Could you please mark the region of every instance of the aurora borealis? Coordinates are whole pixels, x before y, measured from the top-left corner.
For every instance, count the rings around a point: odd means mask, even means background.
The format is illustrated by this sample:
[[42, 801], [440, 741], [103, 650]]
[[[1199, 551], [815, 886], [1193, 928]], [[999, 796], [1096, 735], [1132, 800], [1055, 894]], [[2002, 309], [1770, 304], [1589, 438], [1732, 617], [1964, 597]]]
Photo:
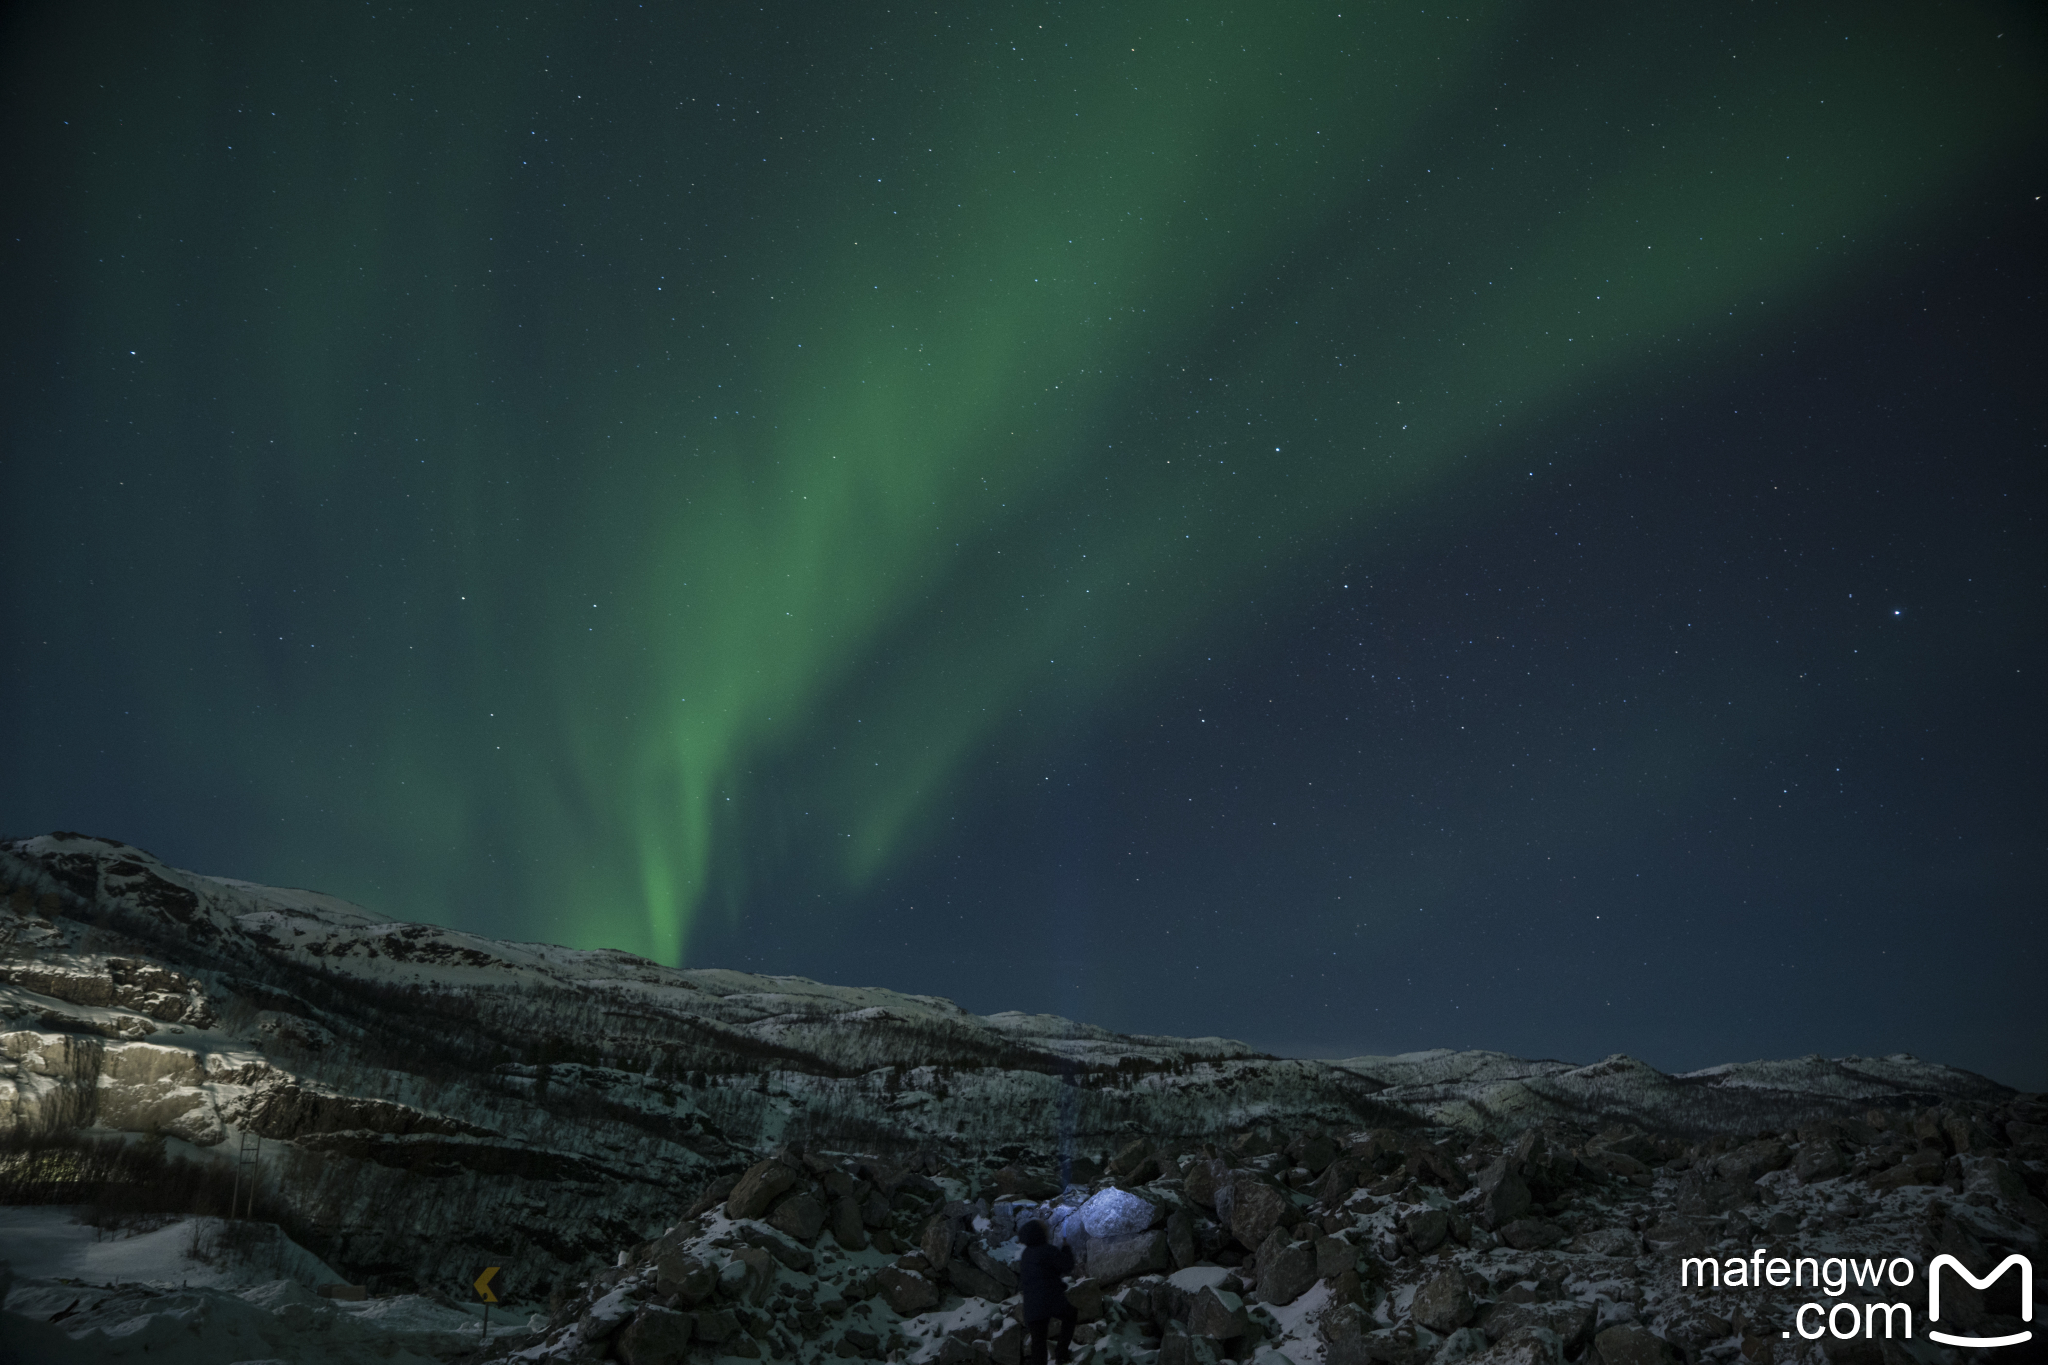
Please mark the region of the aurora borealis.
[[2041, 24], [2021, 6], [1758, 6], [1733, 17], [1619, 6], [1132, 6], [420, 9], [30, 6], [13, 17], [7, 536], [7, 826], [112, 834], [197, 870], [331, 890], [388, 913], [514, 936], [950, 995], [975, 1009], [1048, 1009], [1111, 1026], [1343, 1052], [1451, 1044], [1693, 1065], [1762, 1053], [1913, 1050], [2019, 1081], [2048, 1036], [2008, 1022], [2041, 968], [2040, 461]]

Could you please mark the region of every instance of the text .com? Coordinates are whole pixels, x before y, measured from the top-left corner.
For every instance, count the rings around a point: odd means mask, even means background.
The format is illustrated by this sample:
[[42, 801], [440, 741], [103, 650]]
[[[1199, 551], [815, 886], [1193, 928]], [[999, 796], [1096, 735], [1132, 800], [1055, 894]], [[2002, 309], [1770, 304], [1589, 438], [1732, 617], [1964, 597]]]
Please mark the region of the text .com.
[[[1860, 1298], [1888, 1297], [1915, 1284], [1916, 1267], [1908, 1258], [1778, 1257], [1759, 1247], [1747, 1258], [1683, 1258], [1680, 1264], [1681, 1287], [1695, 1289], [1759, 1288], [1813, 1288], [1837, 1303], [1805, 1302], [1795, 1310], [1792, 1328], [1780, 1334], [1789, 1339], [1795, 1332], [1806, 1340], [1914, 1336], [1914, 1305], [1909, 1301], [1838, 1301], [1853, 1289]], [[1985, 1290], [2009, 1271], [2018, 1271], [2022, 1321], [2033, 1321], [2032, 1265], [2025, 1256], [2014, 1252], [1981, 1277], [1952, 1255], [1938, 1255], [1929, 1267], [1926, 1283], [1927, 1338], [1947, 1345], [1986, 1348], [2018, 1344], [2031, 1339], [2031, 1330], [1997, 1336], [1972, 1336], [1940, 1331], [1942, 1282], [1960, 1279], [1976, 1290]]]

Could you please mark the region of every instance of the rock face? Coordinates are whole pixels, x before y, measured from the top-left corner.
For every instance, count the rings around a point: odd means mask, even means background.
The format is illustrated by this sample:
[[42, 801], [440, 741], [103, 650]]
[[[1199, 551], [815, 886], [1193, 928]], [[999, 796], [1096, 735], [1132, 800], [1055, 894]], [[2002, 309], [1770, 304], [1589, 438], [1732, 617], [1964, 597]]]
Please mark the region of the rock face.
[[208, 1029], [218, 1017], [202, 983], [177, 971], [145, 960], [109, 957], [68, 963], [29, 960], [0, 963], [0, 980], [67, 1003], [130, 1011], [152, 1020]]
[[[1451, 1052], [1329, 1063], [1276, 1061], [1229, 1042], [1126, 1037], [1062, 1020], [971, 1014], [939, 999], [733, 972], [673, 970], [626, 955], [504, 943], [433, 926], [400, 924], [328, 896], [196, 877], [115, 842], [68, 835], [0, 843], [0, 1133], [157, 1132], [229, 1163], [244, 1135], [264, 1139], [260, 1210], [379, 1295], [445, 1282], [448, 1263], [494, 1264], [536, 1299], [584, 1294], [585, 1330], [618, 1355], [651, 1308], [689, 1316], [691, 1337], [747, 1359], [995, 1352], [1017, 1224], [1033, 1216], [1060, 1228], [1095, 1283], [1071, 1291], [1107, 1344], [1155, 1336], [1209, 1365], [1214, 1340], [1260, 1349], [1320, 1281], [1321, 1316], [1365, 1358], [1415, 1365], [1436, 1329], [1408, 1309], [1372, 1318], [1456, 1264], [1482, 1331], [1515, 1322], [1489, 1349], [1536, 1349], [1574, 1323], [1556, 1304], [1585, 1305], [1595, 1330], [1692, 1331], [1633, 1262], [1755, 1237], [1787, 1244], [1852, 1219], [1860, 1231], [1913, 1215], [1902, 1255], [2036, 1247], [2048, 1110], [1980, 1078], [1904, 1058], [1758, 1063], [1673, 1078], [1621, 1057], [1587, 1067]], [[1733, 1330], [1772, 1341], [1762, 1302], [1713, 1309]], [[641, 1353], [656, 1356], [681, 1325], [649, 1312]], [[975, 1306], [944, 1349], [917, 1325]]]

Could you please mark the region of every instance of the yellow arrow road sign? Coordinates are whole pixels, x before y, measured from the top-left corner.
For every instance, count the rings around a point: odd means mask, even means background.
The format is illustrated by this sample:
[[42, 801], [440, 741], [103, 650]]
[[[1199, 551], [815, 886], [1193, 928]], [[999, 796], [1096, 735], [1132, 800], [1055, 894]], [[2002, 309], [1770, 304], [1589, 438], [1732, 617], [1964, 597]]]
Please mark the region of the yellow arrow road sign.
[[486, 1269], [474, 1282], [474, 1287], [486, 1303], [495, 1303], [499, 1300], [489, 1287], [489, 1281], [497, 1274], [500, 1267], [493, 1266]]

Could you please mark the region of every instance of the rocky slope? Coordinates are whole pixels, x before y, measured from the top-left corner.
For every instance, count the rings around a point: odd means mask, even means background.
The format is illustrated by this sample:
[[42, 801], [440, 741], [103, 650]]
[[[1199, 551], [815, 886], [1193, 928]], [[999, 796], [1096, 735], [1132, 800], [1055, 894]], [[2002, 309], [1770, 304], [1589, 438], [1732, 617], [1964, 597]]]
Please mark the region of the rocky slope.
[[[115, 1133], [225, 1164], [259, 1138], [262, 1207], [335, 1267], [384, 1291], [459, 1287], [483, 1264], [499, 1264], [524, 1298], [561, 1289], [674, 1225], [679, 1207], [709, 1183], [737, 1176], [771, 1148], [867, 1154], [868, 1174], [832, 1168], [884, 1198], [881, 1232], [907, 1213], [893, 1201], [945, 1193], [944, 1205], [1022, 1191], [1049, 1197], [1100, 1179], [1106, 1159], [1142, 1135], [1169, 1185], [1206, 1145], [1220, 1154], [1249, 1131], [1326, 1132], [1343, 1149], [1361, 1132], [1432, 1134], [1433, 1149], [1468, 1151], [1548, 1124], [1562, 1132], [1624, 1124], [1691, 1141], [1878, 1113], [1998, 1111], [2012, 1093], [1978, 1076], [1901, 1057], [1759, 1063], [1673, 1077], [1621, 1056], [1586, 1067], [1467, 1051], [1323, 1062], [1266, 1058], [1233, 1041], [1120, 1035], [1050, 1016], [974, 1015], [941, 998], [723, 971], [670, 969], [626, 954], [513, 943], [389, 919], [332, 897], [186, 873], [118, 841], [60, 833], [0, 844], [0, 1127], [16, 1146]], [[734, 1240], [742, 1220], [700, 1235]], [[1030, 1185], [998, 1190], [1002, 1168]], [[821, 1191], [838, 1182], [806, 1166]]]
[[[2014, 1252], [2038, 1261], [2047, 1224], [2048, 1107], [2035, 1097], [1809, 1121], [1796, 1129], [1688, 1142], [1617, 1124], [1595, 1133], [1547, 1121], [1506, 1142], [1465, 1129], [1373, 1129], [1341, 1134], [1250, 1129], [1218, 1144], [1143, 1137], [1126, 1145], [1101, 1179], [1060, 1189], [1051, 1171], [1013, 1165], [980, 1176], [956, 1167], [783, 1149], [744, 1172], [712, 1183], [681, 1220], [566, 1296], [530, 1343], [506, 1343], [496, 1358], [523, 1361], [889, 1360], [918, 1365], [1021, 1365], [1016, 1228], [1036, 1218], [1076, 1254], [1080, 1357], [1104, 1365], [1208, 1365], [1227, 1359], [1298, 1365], [1625, 1365], [1958, 1362], [1984, 1355], [1930, 1341], [1930, 1327], [1986, 1339], [2028, 1333], [2031, 1307], [2012, 1274], [1980, 1293], [1950, 1274], [1936, 1323], [1924, 1287], [1933, 1257], [1952, 1254], [1980, 1275]], [[2042, 1358], [2028, 1340], [1986, 1358], [2015, 1362]]]

